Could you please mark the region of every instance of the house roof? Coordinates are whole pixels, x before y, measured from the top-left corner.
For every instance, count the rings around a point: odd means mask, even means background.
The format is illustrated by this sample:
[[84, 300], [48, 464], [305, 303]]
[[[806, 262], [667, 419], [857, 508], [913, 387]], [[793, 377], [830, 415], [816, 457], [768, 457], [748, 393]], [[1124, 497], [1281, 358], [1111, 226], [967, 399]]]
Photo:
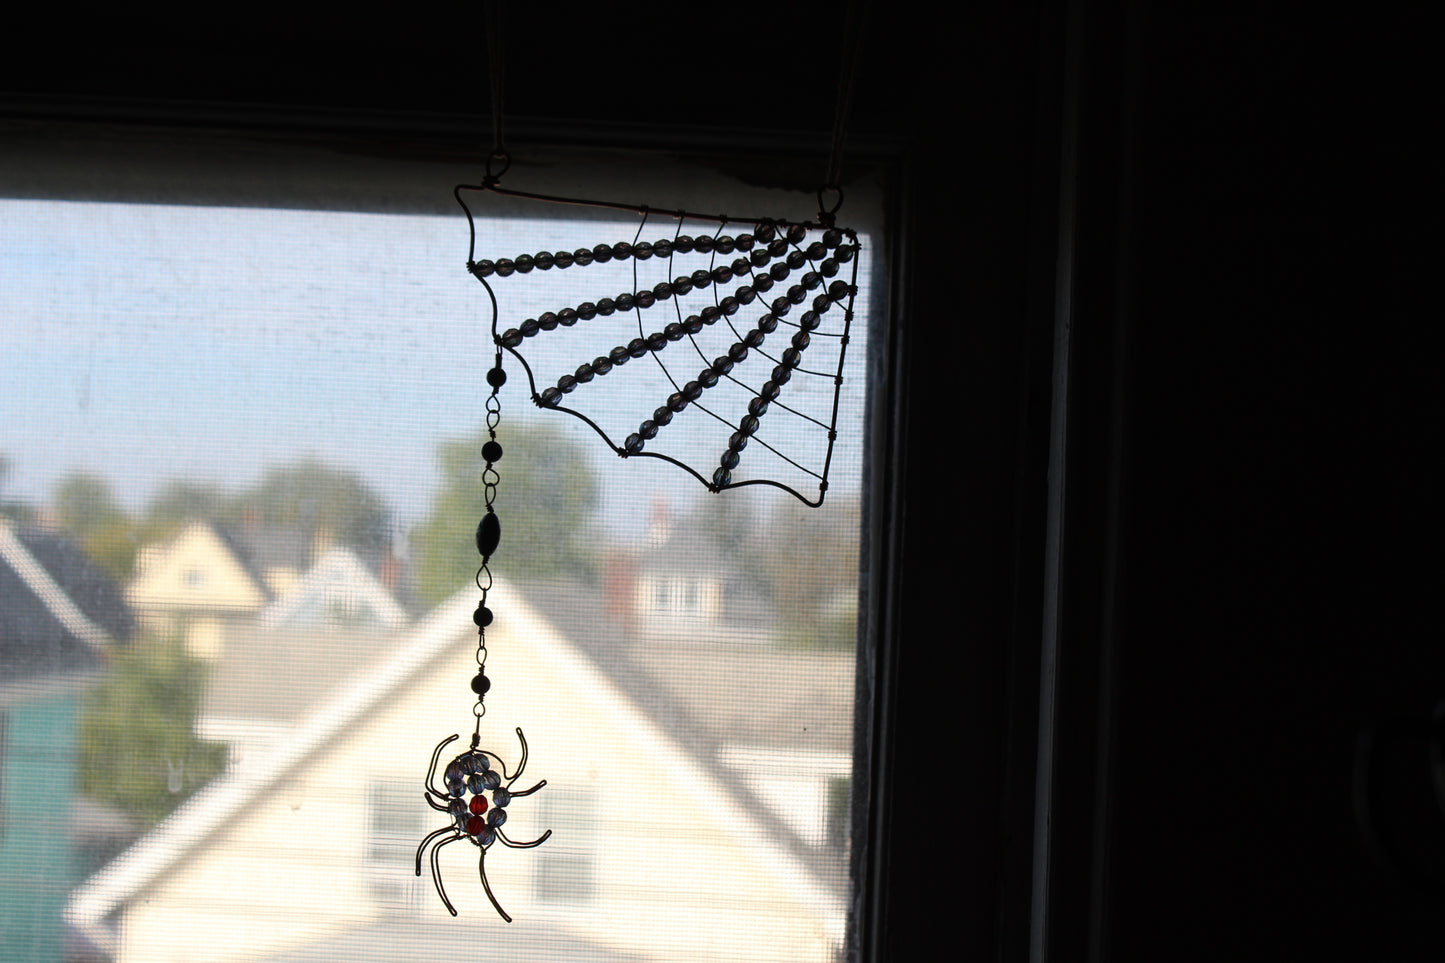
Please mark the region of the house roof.
[[31, 687], [43, 680], [55, 682], [87, 675], [100, 666], [104, 649], [129, 636], [135, 623], [116, 583], [70, 540], [56, 533], [21, 528], [0, 518], [0, 681], [0, 703], [13, 696], [12, 686], [22, 684]]

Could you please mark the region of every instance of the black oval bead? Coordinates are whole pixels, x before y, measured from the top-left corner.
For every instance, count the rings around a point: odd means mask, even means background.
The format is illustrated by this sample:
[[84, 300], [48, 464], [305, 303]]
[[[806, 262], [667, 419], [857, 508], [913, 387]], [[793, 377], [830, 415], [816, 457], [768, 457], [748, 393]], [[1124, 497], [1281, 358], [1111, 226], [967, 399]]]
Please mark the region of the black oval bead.
[[780, 389], [777, 382], [770, 380], [764, 382], [759, 391], [760, 396], [767, 401], [771, 401], [776, 399], [780, 393]]
[[485, 628], [491, 624], [494, 618], [492, 611], [486, 607], [484, 603], [479, 603], [474, 613], [473, 619], [474, 623], [479, 627]]
[[555, 255], [555, 264], [560, 269], [564, 269], [568, 267], [573, 263], [574, 259], [573, 255], [569, 252], [563, 251], [558, 251]]
[[653, 245], [649, 242], [639, 242], [632, 250], [633, 257], [637, 260], [644, 261], [653, 256]]
[[551, 252], [541, 251], [534, 256], [534, 260], [536, 267], [542, 270], [548, 270], [554, 266], [555, 262], [554, 256]]
[[682, 392], [685, 397], [690, 401], [695, 401], [701, 396], [704, 390], [701, 384], [696, 381], [690, 381], [683, 387]]
[[819, 295], [813, 299], [812, 304], [813, 309], [819, 312], [825, 311], [831, 306], [832, 302], [827, 293]]
[[815, 271], [809, 271], [802, 276], [801, 282], [807, 289], [812, 290], [818, 288], [821, 284], [823, 279], [821, 274]]
[[731, 478], [729, 470], [725, 468], [720, 467], [713, 473], [713, 483], [715, 487], [720, 488], [726, 487], [730, 482]]
[[672, 296], [673, 290], [672, 286], [669, 282], [663, 281], [654, 286], [652, 292], [656, 299], [660, 300], [664, 300]]
[[557, 388], [565, 393], [571, 393], [577, 386], [577, 379], [572, 375], [562, 375], [558, 380]]
[[796, 367], [800, 364], [801, 356], [798, 349], [790, 347], [783, 352], [782, 359], [783, 363], [791, 367]]
[[519, 327], [522, 334], [526, 337], [533, 337], [540, 329], [540, 324], [536, 318], [530, 318], [523, 321]]
[[732, 262], [731, 267], [734, 276], [739, 277], [750, 274], [752, 266], [751, 262], [746, 258], [738, 258]]
[[712, 388], [718, 383], [719, 375], [710, 368], [705, 368], [698, 375], [697, 382], [706, 388]]
[[716, 321], [721, 315], [721, 309], [716, 305], [706, 305], [700, 313], [700, 317], [705, 324], [710, 324]]
[[734, 366], [734, 361], [726, 355], [715, 358], [710, 369], [720, 375], [724, 375], [729, 373]]
[[556, 328], [558, 324], [558, 319], [555, 313], [548, 311], [538, 316], [537, 320], [541, 329], [545, 331], [550, 331]]
[[745, 305], [749, 304], [756, 298], [756, 292], [752, 286], [745, 285], [737, 288], [736, 297], [738, 303]]
[[714, 241], [714, 246], [717, 251], [725, 255], [733, 252], [735, 246], [734, 239], [730, 236], [725, 234], [717, 237]]
[[746, 435], [751, 435], [755, 433], [760, 423], [758, 418], [752, 415], [746, 415], [739, 421], [738, 431]]
[[756, 224], [753, 235], [758, 242], [769, 242], [775, 237], [775, 227], [774, 222], [766, 219]]
[[488, 440], [482, 447], [481, 452], [485, 461], [489, 463], [494, 463], [500, 460], [503, 455], [503, 449], [501, 445], [494, 440]]
[[737, 298], [730, 295], [723, 298], [720, 304], [721, 309], [724, 315], [730, 316], [737, 313], [741, 306]]
[[661, 239], [653, 245], [653, 250], [656, 255], [663, 258], [669, 258], [673, 251], [673, 246], [672, 242], [666, 239]]
[[642, 438], [650, 440], [655, 437], [658, 431], [658, 426], [652, 420], [645, 420], [639, 425], [638, 433]]
[[597, 306], [593, 302], [585, 301], [577, 306], [577, 316], [583, 320], [592, 320], [597, 314]]
[[771, 333], [776, 330], [778, 323], [776, 317], [771, 313], [765, 313], [759, 317], [757, 324], [757, 328], [766, 333]]
[[575, 263], [580, 266], [585, 266], [591, 264], [594, 258], [592, 251], [585, 248], [580, 248], [573, 252], [573, 258]]
[[673, 248], [675, 252], [684, 254], [692, 252], [696, 246], [694, 240], [691, 236], [685, 235], [680, 235], [673, 241]]
[[774, 281], [782, 281], [789, 275], [790, 271], [785, 262], [778, 262], [773, 264], [769, 270], [769, 277]]
[[702, 331], [705, 324], [702, 318], [697, 315], [693, 315], [688, 317], [684, 323], [684, 330], [690, 334], [696, 334]]
[[789, 268], [794, 269], [801, 268], [807, 261], [806, 253], [795, 249], [786, 256], [785, 262]]
[[569, 307], [561, 310], [558, 314], [559, 323], [564, 326], [571, 326], [575, 324], [578, 319], [578, 312], [574, 309]]
[[749, 259], [752, 266], [759, 267], [767, 264], [771, 259], [766, 249], [759, 248], [751, 252]]
[[574, 371], [574, 377], [578, 383], [586, 383], [591, 381], [595, 373], [590, 363], [583, 363]]
[[[647, 290], [643, 290], [637, 292], [633, 297], [637, 307], [644, 309], [650, 308], [656, 303], [656, 299], [653, 293]], [[621, 299], [619, 299], [619, 306], [621, 303]]]
[[794, 224], [787, 228], [786, 238], [789, 242], [795, 244], [799, 244], [806, 238], [807, 230], [802, 224]]
[[698, 269], [691, 274], [691, 279], [695, 287], [699, 289], [704, 289], [711, 283], [712, 279], [709, 272], [702, 269]]
[[817, 261], [825, 257], [829, 247], [820, 241], [815, 241], [808, 246], [806, 253], [809, 260]]
[[752, 329], [744, 336], [743, 343], [750, 348], [755, 348], [761, 346], [765, 339], [765, 333], [757, 329]]
[[668, 341], [667, 335], [662, 332], [655, 332], [647, 338], [647, 345], [651, 350], [656, 351], [660, 350], [665, 347]]
[[500, 277], [506, 277], [511, 275], [515, 269], [515, 264], [511, 259], [503, 258], [496, 261], [496, 274]]
[[826, 277], [833, 277], [839, 272], [839, 266], [836, 260], [829, 258], [823, 261], [820, 266], [820, 272]]
[[840, 264], [849, 262], [857, 251], [857, 245], [840, 245], [835, 252], [835, 257]]
[[740, 431], [734, 431], [729, 438], [729, 449], [735, 451], [740, 451], [746, 448], [749, 439], [749, 435]]
[[734, 243], [737, 250], [746, 253], [753, 247], [755, 239], [751, 233], [743, 233], [736, 238]]
[[516, 270], [520, 273], [527, 273], [531, 271], [534, 265], [534, 260], [531, 255], [523, 254], [517, 257], [514, 262]]
[[835, 227], [824, 231], [822, 243], [829, 249], [836, 248], [842, 242], [843, 236], [843, 232]]
[[626, 346], [616, 346], [609, 353], [609, 357], [615, 365], [624, 365], [631, 356]]
[[687, 334], [682, 324], [677, 322], [672, 322], [664, 327], [664, 333], [669, 341], [679, 341]]
[[808, 331], [814, 330], [820, 326], [821, 322], [821, 316], [815, 311], [810, 310], [803, 313], [798, 319], [798, 323], [801, 328]]
[[628, 343], [627, 350], [630, 357], [635, 358], [640, 358], [647, 354], [648, 348], [647, 342], [640, 338], [634, 338]]
[[592, 249], [594, 260], [598, 263], [605, 263], [611, 260], [613, 256], [613, 252], [611, 246], [607, 244], [599, 244]]
[[770, 275], [765, 273], [754, 277], [753, 286], [757, 293], [765, 293], [773, 287], [774, 282]]
[[832, 282], [829, 286], [828, 291], [829, 295], [833, 300], [840, 301], [847, 297], [850, 292], [850, 287], [847, 282], [840, 279]]
[[473, 692], [480, 696], [485, 695], [489, 690], [491, 686], [490, 680], [483, 674], [480, 673], [471, 680], [471, 688]]
[[740, 460], [739, 454], [736, 451], [729, 449], [721, 456], [721, 467], [729, 469], [736, 468]]
[[794, 304], [802, 304], [808, 297], [807, 290], [802, 284], [795, 284], [789, 288], [787, 295], [788, 299]]
[[506, 383], [506, 372], [499, 366], [489, 370], [486, 377], [488, 384], [494, 388], [500, 388]]
[[669, 396], [667, 402], [667, 406], [675, 412], [680, 412], [686, 408], [688, 401], [679, 391]]
[[704, 253], [709, 253], [714, 249], [715, 241], [711, 236], [704, 235], [695, 238], [693, 242], [694, 248], [697, 252]]
[[771, 380], [778, 385], [782, 385], [791, 380], [792, 374], [791, 368], [784, 364], [776, 365], [771, 374]]
[[633, 250], [632, 245], [628, 242], [623, 241], [612, 245], [611, 251], [614, 258], [621, 260], [627, 259], [631, 255]]
[[500, 522], [495, 513], [489, 510], [483, 517], [478, 526], [476, 534], [476, 544], [479, 554], [486, 558], [492, 555], [497, 549], [500, 538]]
[[549, 386], [541, 392], [541, 403], [546, 406], [554, 406], [560, 402], [561, 398], [561, 394], [556, 387]]
[[653, 414], [653, 420], [659, 425], [667, 425], [673, 419], [673, 412], [665, 406], [656, 408]]
[[810, 337], [807, 331], [801, 330], [796, 332], [791, 340], [792, 346], [800, 350], [806, 349], [810, 343]]
[[690, 293], [693, 289], [693, 284], [690, 278], [686, 276], [678, 276], [673, 280], [672, 285], [673, 292], [679, 296], [684, 296]]
[[634, 307], [635, 301], [634, 295], [630, 293], [622, 293], [616, 298], [615, 303], [618, 310], [623, 311], [630, 311]]
[[783, 257], [787, 252], [789, 248], [788, 243], [785, 238], [776, 238], [767, 245], [767, 250], [771, 257], [776, 258]]
[[607, 356], [599, 356], [592, 361], [592, 367], [597, 375], [601, 376], [605, 375], [611, 371], [613, 367], [613, 363]]
[[605, 317], [609, 316], [615, 312], [618, 306], [614, 300], [610, 298], [604, 297], [598, 301], [596, 307], [598, 315]]
[[712, 280], [717, 283], [726, 283], [732, 280], [734, 275], [732, 269], [727, 265], [721, 265], [716, 267], [710, 272]]
[[786, 315], [790, 311], [792, 304], [791, 300], [786, 295], [774, 299], [770, 306], [773, 313], [780, 316]]
[[740, 362], [747, 358], [748, 352], [748, 347], [740, 342], [736, 342], [728, 349], [728, 355], [731, 361], [736, 362]]
[[749, 401], [748, 408], [749, 413], [759, 417], [766, 412], [770, 402], [765, 398], [755, 396]]

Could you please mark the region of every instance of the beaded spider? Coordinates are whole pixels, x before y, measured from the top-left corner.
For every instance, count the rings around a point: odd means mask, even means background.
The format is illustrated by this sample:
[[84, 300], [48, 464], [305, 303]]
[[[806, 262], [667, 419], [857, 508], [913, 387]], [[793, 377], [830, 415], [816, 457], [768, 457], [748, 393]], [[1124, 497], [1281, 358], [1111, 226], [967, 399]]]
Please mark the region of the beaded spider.
[[430, 855], [431, 872], [438, 893], [452, 917], [459, 915], [444, 891], [438, 860], [438, 852], [443, 845], [466, 838], [480, 849], [479, 874], [488, 898], [502, 918], [509, 923], [513, 920], [503, 909], [492, 892], [485, 871], [485, 853], [497, 840], [512, 848], [531, 848], [539, 845], [551, 836], [550, 829], [531, 842], [517, 842], [507, 838], [500, 830], [507, 817], [506, 806], [515, 798], [532, 794], [547, 784], [545, 780], [524, 791], [513, 791], [510, 787], [522, 773], [527, 759], [527, 744], [520, 726], [516, 730], [523, 752], [515, 773], [508, 775], [504, 762], [495, 754], [477, 748], [478, 737], [473, 736], [471, 749], [454, 758], [444, 769], [445, 793], [433, 787], [433, 782], [440, 754], [447, 745], [460, 737], [455, 734], [441, 741], [434, 750], [426, 780], [424, 798], [431, 807], [452, 817], [453, 823], [427, 835], [418, 846], [416, 857], [416, 875], [421, 876], [423, 852], [436, 839]]

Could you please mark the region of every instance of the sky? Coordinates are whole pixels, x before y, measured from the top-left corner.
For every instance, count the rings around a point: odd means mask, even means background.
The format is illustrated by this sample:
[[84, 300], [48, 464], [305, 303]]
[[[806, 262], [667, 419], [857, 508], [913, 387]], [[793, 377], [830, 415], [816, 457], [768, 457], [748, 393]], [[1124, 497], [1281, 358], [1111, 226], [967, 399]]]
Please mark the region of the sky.
[[[127, 508], [137, 512], [160, 486], [171, 480], [211, 481], [233, 491], [254, 482], [267, 468], [310, 455], [357, 473], [384, 497], [403, 530], [424, 517], [438, 478], [434, 455], [439, 442], [472, 434], [482, 422], [492, 356], [490, 303], [482, 286], [466, 273], [467, 231], [464, 217], [0, 199], [0, 452], [12, 461], [1, 498], [44, 504], [60, 478], [81, 469], [107, 478]], [[551, 418], [586, 444], [602, 480], [604, 519], [636, 517], [628, 508], [667, 492], [675, 503], [704, 490], [678, 468], [650, 459], [619, 460], [582, 422], [533, 407], [522, 367], [508, 356], [501, 438], [511, 419]], [[656, 284], [679, 266], [652, 260], [496, 279], [503, 330], [539, 313]], [[640, 224], [550, 220], [480, 221], [478, 257], [503, 257], [634, 239]], [[568, 397], [619, 436], [648, 416], [670, 391], [657, 365], [631, 361]], [[528, 339], [520, 350], [547, 383], [638, 332], [635, 312]], [[865, 310], [851, 329], [830, 488], [856, 491], [861, 465]], [[710, 475], [729, 432], [690, 411], [658, 437]], [[820, 466], [826, 443], [822, 429], [774, 410], [758, 434], [806, 465]], [[681, 384], [737, 337], [718, 324], [693, 349], [682, 342], [662, 354]], [[828, 417], [832, 380], [798, 378], [780, 399]], [[641, 225], [641, 240], [671, 238], [678, 228], [671, 220]], [[676, 318], [659, 305], [639, 319], [649, 333]], [[836, 341], [816, 339], [806, 358], [823, 365]], [[755, 358], [740, 379], [759, 384], [772, 364]], [[764, 451], [753, 445], [744, 466], [774, 472]], [[791, 330], [782, 329], [764, 348], [780, 353]], [[712, 398], [723, 415], [734, 416], [721, 388]], [[789, 479], [811, 496], [817, 485], [794, 473]], [[744, 332], [759, 311], [738, 315]], [[767, 501], [789, 497], [769, 490]]]

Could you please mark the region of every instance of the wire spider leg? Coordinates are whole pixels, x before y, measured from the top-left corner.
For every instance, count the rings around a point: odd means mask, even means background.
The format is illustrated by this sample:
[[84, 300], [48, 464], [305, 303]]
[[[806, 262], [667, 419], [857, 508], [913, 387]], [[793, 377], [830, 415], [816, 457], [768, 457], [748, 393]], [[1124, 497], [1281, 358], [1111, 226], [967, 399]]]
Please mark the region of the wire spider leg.
[[433, 847], [430, 858], [431, 869], [435, 886], [439, 895], [450, 914], [455, 918], [458, 914], [456, 910], [445, 893], [439, 865], [439, 850], [444, 845], [466, 837], [462, 835], [455, 835], [450, 838], [441, 841]]
[[485, 860], [486, 850], [482, 849], [479, 859], [479, 874], [485, 890], [486, 894], [494, 907], [502, 918], [509, 923], [513, 920], [500, 905], [493, 893], [489, 884], [485, 871]]
[[436, 790], [433, 786], [435, 770], [442, 750], [449, 744], [459, 738], [459, 734], [455, 734], [441, 741], [434, 750], [431, 760], [425, 784], [426, 788], [437, 796], [443, 798], [447, 798], [447, 794]]
[[507, 777], [507, 783], [509, 788], [513, 781], [520, 777], [525, 767], [528, 756], [528, 748], [526, 740], [521, 727], [517, 727], [516, 730], [521, 746], [521, 757], [517, 767], [516, 771]]
[[[434, 800], [429, 792], [424, 793], [424, 798], [428, 804], [434, 809], [442, 812], [451, 813], [447, 806], [440, 804]], [[513, 795], [519, 795], [514, 793]]]
[[511, 848], [532, 848], [541, 844], [547, 840], [553, 832], [550, 829], [544, 832], [542, 836], [535, 840], [528, 842], [521, 843], [510, 840], [501, 832], [500, 828], [495, 828], [495, 832], [498, 839], [505, 845]]
[[432, 840], [441, 835], [448, 833], [456, 833], [455, 827], [448, 826], [434, 831], [426, 836], [419, 845], [417, 850], [415, 862], [415, 875], [421, 876], [421, 867], [422, 855], [425, 848]]
[[547, 783], [545, 779], [532, 787], [524, 791], [510, 791], [511, 797], [515, 798], [529, 795], [544, 787]]

